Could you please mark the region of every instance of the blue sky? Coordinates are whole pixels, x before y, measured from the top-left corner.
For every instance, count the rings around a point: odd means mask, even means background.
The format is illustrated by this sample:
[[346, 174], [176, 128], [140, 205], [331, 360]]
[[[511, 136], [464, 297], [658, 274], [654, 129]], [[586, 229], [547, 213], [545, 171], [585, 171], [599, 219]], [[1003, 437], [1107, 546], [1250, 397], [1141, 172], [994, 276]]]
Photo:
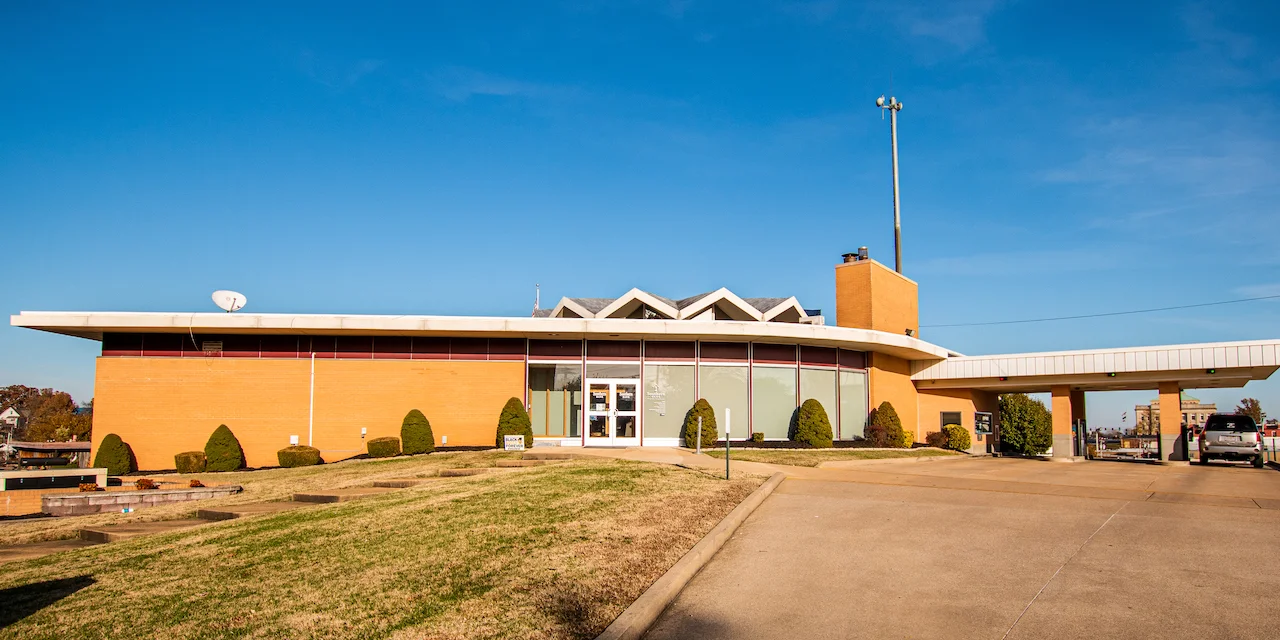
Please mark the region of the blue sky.
[[[890, 91], [905, 103], [899, 127], [905, 272], [920, 283], [922, 325], [1104, 312], [1280, 294], [1280, 215], [1280, 9], [1271, 3], [810, 2], [572, 1], [535, 3], [4, 3], [0, 20], [0, 214], [5, 232], [3, 313], [31, 310], [207, 311], [214, 288], [245, 291], [252, 311], [527, 315], [538, 282], [544, 297], [619, 295], [634, 285], [676, 298], [723, 286], [749, 296], [791, 295], [834, 316], [833, 267], [841, 253], [866, 244], [876, 259], [893, 262], [888, 127], [872, 100]], [[1138, 316], [1014, 326], [923, 329], [925, 339], [972, 354], [1280, 337], [1277, 300]], [[84, 400], [92, 395], [94, 343], [6, 327], [0, 327], [0, 383], [59, 387]], [[1090, 394], [1090, 423], [1109, 424], [1153, 392]], [[1229, 406], [1247, 393], [1280, 416], [1280, 380], [1195, 395]]]

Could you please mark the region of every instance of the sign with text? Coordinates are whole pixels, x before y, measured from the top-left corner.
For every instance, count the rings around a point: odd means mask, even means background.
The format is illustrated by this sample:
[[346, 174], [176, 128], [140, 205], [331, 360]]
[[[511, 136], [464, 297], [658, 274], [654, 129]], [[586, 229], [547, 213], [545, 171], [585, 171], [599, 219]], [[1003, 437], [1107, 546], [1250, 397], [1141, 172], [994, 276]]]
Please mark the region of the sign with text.
[[525, 438], [521, 435], [504, 435], [504, 451], [525, 451]]
[[976, 412], [974, 423], [975, 427], [974, 430], [976, 434], [992, 434], [992, 413], [988, 412]]

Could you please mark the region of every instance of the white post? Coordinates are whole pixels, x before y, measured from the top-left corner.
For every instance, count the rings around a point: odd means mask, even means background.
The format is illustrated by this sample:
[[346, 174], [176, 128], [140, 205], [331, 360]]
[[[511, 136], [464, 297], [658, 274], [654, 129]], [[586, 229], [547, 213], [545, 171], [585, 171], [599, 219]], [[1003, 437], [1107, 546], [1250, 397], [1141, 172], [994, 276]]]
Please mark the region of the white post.
[[729, 407], [725, 407], [725, 432], [726, 454], [725, 458], [726, 464], [726, 480], [728, 480], [730, 476], [729, 472], [730, 450], [731, 415], [731, 411]]
[[700, 456], [702, 434], [703, 422], [703, 417], [699, 415], [698, 420], [698, 429], [696, 449], [696, 453]]
[[314, 446], [313, 441], [314, 405], [315, 359], [315, 352], [311, 352], [310, 377], [310, 389], [309, 412], [308, 437], [308, 446]]

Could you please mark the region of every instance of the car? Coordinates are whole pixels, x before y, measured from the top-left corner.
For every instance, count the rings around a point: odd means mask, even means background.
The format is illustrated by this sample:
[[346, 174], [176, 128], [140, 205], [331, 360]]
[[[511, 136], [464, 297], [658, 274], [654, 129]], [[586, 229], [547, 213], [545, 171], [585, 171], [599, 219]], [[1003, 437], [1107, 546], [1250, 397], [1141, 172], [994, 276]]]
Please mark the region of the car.
[[1249, 416], [1234, 414], [1214, 414], [1209, 417], [1199, 438], [1200, 464], [1206, 464], [1213, 459], [1251, 461], [1255, 468], [1263, 468], [1262, 435], [1253, 419]]

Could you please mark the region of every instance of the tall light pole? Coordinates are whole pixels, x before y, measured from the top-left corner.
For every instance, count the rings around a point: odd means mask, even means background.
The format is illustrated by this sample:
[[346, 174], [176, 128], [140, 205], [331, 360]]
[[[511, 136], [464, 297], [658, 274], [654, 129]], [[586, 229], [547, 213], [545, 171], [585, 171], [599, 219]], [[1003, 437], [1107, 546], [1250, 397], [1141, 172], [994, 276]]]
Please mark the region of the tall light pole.
[[893, 192], [894, 226], [895, 268], [896, 273], [902, 273], [901, 234], [899, 199], [898, 161], [896, 125], [896, 115], [902, 108], [903, 104], [894, 97], [890, 97], [887, 102], [883, 95], [876, 100], [876, 105], [883, 110], [888, 110], [890, 115], [891, 131]]

